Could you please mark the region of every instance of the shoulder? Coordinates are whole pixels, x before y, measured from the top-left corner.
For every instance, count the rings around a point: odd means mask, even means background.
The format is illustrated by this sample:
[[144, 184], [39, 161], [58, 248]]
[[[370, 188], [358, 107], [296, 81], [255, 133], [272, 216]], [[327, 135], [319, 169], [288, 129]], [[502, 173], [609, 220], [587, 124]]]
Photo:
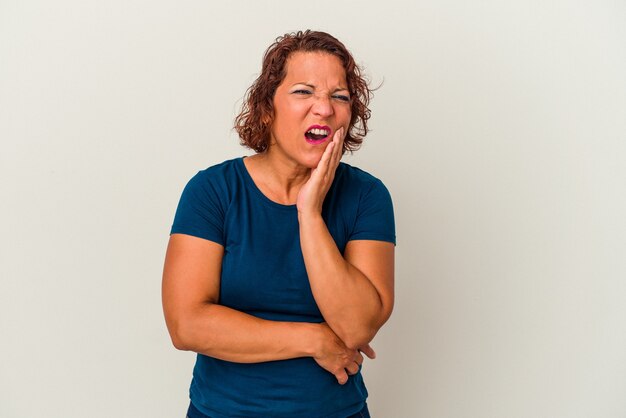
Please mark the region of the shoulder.
[[240, 176], [239, 164], [242, 164], [241, 158], [236, 158], [219, 163], [199, 171], [190, 179], [186, 187], [192, 189], [210, 191], [220, 194], [229, 194], [228, 191], [232, 189]]
[[369, 173], [357, 167], [341, 162], [337, 168], [335, 179], [336, 187], [341, 190], [346, 189], [353, 191], [360, 195], [369, 193], [373, 190], [383, 190], [388, 193], [387, 188], [380, 179]]
[[366, 171], [342, 162], [337, 168], [335, 180], [332, 191], [331, 199], [328, 204], [330, 209], [336, 208], [339, 212], [340, 218], [345, 219], [348, 226], [347, 241], [354, 240], [376, 240], [390, 242], [395, 244], [395, 225], [392, 200], [389, 192], [381, 180]]
[[199, 171], [187, 182], [183, 192], [182, 202], [195, 202], [199, 204], [217, 204], [224, 210], [227, 208], [237, 189], [241, 173], [238, 165], [243, 164], [240, 157], [219, 163]]
[[191, 180], [200, 183], [206, 182], [213, 183], [218, 183], [221, 181], [227, 181], [232, 178], [237, 176], [238, 170], [238, 165], [241, 164], [241, 158], [237, 158], [228, 160], [221, 163], [210, 166], [197, 172], [197, 174], [193, 176]]
[[360, 168], [351, 165], [343, 162], [340, 162], [337, 168], [337, 175], [346, 176], [352, 179], [365, 182], [373, 182], [378, 180], [376, 177]]
[[223, 223], [236, 189], [238, 175], [237, 164], [239, 159], [233, 159], [211, 166], [196, 173], [187, 183], [180, 198], [172, 228], [170, 233], [181, 233], [207, 239], [222, 244], [224, 237]]
[[332, 186], [327, 196], [337, 206], [357, 213], [361, 213], [373, 207], [385, 207], [392, 212], [392, 201], [391, 196], [387, 188], [380, 179], [369, 173], [359, 168], [341, 162], [337, 169]]

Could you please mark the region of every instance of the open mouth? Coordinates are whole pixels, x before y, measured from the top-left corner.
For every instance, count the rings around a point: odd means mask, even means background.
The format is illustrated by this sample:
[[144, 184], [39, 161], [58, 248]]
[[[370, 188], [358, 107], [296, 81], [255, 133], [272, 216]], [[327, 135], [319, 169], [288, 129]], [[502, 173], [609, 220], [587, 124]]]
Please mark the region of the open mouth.
[[318, 143], [323, 142], [330, 137], [331, 132], [330, 128], [326, 126], [322, 126], [314, 125], [309, 128], [305, 133], [305, 137], [307, 142], [314, 143]]

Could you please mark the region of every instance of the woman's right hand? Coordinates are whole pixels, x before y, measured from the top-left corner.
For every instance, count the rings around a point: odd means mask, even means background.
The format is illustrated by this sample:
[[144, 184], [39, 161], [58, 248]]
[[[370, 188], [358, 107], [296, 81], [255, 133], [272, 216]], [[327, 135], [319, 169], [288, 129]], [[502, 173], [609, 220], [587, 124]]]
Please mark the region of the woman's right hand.
[[344, 385], [348, 380], [348, 374], [353, 375], [358, 372], [363, 361], [362, 353], [371, 359], [375, 359], [375, 353], [369, 344], [356, 350], [349, 349], [325, 322], [319, 325], [319, 336], [316, 352], [313, 358], [320, 366], [335, 376], [339, 384]]

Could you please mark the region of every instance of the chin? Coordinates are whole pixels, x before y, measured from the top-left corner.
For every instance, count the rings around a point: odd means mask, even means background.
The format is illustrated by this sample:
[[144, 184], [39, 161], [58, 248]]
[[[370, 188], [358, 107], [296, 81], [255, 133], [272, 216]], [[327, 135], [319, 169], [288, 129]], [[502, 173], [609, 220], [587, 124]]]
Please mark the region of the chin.
[[308, 168], [313, 169], [317, 167], [323, 155], [323, 149], [321, 152], [309, 155], [308, 155], [300, 161], [302, 165], [307, 167]]

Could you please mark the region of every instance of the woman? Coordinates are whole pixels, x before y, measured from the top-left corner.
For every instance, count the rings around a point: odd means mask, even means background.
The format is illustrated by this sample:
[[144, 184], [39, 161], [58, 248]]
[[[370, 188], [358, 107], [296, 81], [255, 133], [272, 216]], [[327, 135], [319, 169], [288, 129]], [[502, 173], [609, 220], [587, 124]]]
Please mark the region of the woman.
[[365, 388], [360, 370], [364, 355], [375, 358], [369, 343], [391, 314], [393, 303], [393, 275], [395, 234], [391, 199], [384, 185], [373, 176], [339, 161], [345, 151], [358, 148], [367, 131], [368, 105], [371, 94], [350, 53], [337, 39], [323, 32], [305, 31], [282, 36], [266, 51], [261, 74], [249, 90], [241, 113], [235, 123], [243, 144], [257, 151], [253, 156], [231, 160], [201, 171], [188, 182], [177, 209], [166, 256], [163, 281], [163, 304], [168, 329], [176, 349], [198, 352], [190, 393], [189, 418], [252, 417], [368, 417]]

